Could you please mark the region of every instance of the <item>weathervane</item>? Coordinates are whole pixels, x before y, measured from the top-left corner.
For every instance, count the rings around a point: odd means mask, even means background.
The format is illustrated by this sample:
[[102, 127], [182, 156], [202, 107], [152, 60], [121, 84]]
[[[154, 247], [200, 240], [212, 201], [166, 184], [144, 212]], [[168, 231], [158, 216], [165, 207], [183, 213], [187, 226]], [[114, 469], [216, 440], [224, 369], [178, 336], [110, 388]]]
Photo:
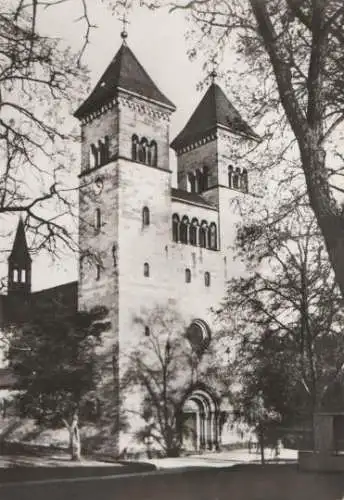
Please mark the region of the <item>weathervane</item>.
[[130, 24], [129, 23], [126, 16], [126, 12], [125, 11], [122, 18], [119, 18], [119, 21], [122, 22], [123, 26], [121, 34], [121, 37], [123, 41], [124, 44], [126, 40], [128, 36], [128, 34], [126, 29], [126, 25]]

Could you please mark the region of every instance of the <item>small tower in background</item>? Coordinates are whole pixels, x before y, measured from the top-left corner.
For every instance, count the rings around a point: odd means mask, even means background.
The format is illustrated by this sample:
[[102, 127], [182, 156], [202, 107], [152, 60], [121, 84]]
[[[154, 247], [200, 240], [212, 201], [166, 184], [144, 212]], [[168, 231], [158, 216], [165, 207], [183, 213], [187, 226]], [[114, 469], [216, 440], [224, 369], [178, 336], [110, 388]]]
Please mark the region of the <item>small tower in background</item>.
[[23, 219], [20, 217], [11, 253], [8, 259], [8, 294], [15, 293], [29, 294], [31, 291], [31, 273], [32, 261], [29, 252], [26, 239]]

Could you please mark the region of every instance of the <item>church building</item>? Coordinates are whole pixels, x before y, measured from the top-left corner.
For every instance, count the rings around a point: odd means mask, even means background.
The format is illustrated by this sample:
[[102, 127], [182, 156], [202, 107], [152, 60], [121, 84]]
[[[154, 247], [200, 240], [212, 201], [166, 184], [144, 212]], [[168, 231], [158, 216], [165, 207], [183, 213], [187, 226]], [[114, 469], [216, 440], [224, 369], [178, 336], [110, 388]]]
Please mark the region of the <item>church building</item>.
[[[156, 306], [174, 307], [196, 336], [209, 342], [215, 327], [212, 312], [224, 297], [227, 281], [234, 273], [232, 245], [239, 216], [232, 201], [249, 195], [249, 172], [232, 161], [234, 144], [251, 145], [258, 137], [233, 106], [213, 77], [210, 86], [181, 132], [170, 142], [170, 119], [176, 108], [152, 80], [127, 44], [126, 34], [122, 33], [122, 45], [91, 93], [75, 113], [81, 128], [81, 158], [79, 200], [79, 281], [37, 292], [31, 292], [32, 263], [26, 241], [23, 221], [20, 220], [8, 264], [8, 294], [0, 297], [0, 318], [17, 318], [20, 303], [32, 307], [42, 299], [58, 297], [72, 309], [87, 309], [103, 304], [109, 311], [112, 328], [106, 335], [105, 347], [116, 361], [115, 369], [120, 379], [124, 366], [124, 354], [128, 346], [149, 334], [149, 326], [134, 321], [140, 312]], [[194, 416], [196, 437], [193, 444], [195, 449], [216, 448], [221, 440], [219, 418], [221, 402], [217, 399], [212, 388], [203, 385], [188, 395], [184, 409]], [[177, 159], [177, 185], [173, 187], [170, 163], [170, 147], [175, 152]], [[118, 436], [118, 450], [129, 445], [130, 438]]]

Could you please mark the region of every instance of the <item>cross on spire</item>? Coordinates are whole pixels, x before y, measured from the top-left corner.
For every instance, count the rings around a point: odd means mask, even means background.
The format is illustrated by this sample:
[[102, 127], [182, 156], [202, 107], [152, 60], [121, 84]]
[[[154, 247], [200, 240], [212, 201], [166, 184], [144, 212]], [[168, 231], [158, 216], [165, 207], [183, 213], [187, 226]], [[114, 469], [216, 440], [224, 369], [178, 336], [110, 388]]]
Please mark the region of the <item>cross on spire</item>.
[[119, 18], [119, 21], [122, 22], [123, 27], [122, 28], [121, 37], [124, 43], [128, 35], [126, 28], [126, 25], [130, 24], [126, 17], [126, 13], [125, 11], [122, 17], [123, 18]]
[[215, 57], [213, 57], [211, 61], [212, 66], [212, 70], [209, 75], [211, 79], [211, 82], [214, 83], [217, 77], [217, 73], [216, 69], [217, 67], [217, 63]]
[[210, 76], [212, 83], [214, 83], [216, 79], [217, 75], [217, 73], [215, 69], [213, 69], [210, 74]]

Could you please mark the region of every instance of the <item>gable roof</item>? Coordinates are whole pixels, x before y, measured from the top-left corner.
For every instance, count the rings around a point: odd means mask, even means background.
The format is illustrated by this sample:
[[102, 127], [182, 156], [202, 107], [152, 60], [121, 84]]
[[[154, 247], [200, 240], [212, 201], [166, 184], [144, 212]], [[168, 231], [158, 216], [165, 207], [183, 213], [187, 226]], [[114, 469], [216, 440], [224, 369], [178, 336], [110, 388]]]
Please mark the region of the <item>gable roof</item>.
[[18, 224], [14, 241], [12, 249], [9, 258], [9, 260], [13, 261], [18, 264], [25, 264], [29, 261], [31, 261], [31, 258], [29, 254], [25, 232], [23, 219], [20, 217]]
[[107, 68], [90, 95], [74, 114], [75, 117], [80, 118], [87, 114], [97, 110], [99, 106], [112, 100], [115, 96], [120, 88], [158, 102], [174, 110], [176, 106], [161, 92], [127, 45], [123, 43], [119, 50]]
[[47, 311], [54, 310], [58, 313], [64, 315], [74, 314], [78, 311], [78, 306], [77, 302], [78, 298], [78, 281], [73, 281], [42, 290], [36, 291], [31, 294], [31, 299], [32, 309], [38, 311]]
[[172, 188], [171, 190], [171, 194], [172, 198], [176, 201], [183, 201], [189, 203], [200, 205], [216, 210], [216, 207], [209, 202], [200, 195], [196, 193], [191, 193], [182, 189], [176, 188]]
[[215, 129], [217, 126], [221, 126], [231, 131], [251, 138], [258, 139], [259, 137], [243, 119], [239, 113], [226, 96], [220, 87], [216, 83], [212, 83], [186, 125], [171, 144], [172, 149], [177, 149], [199, 138], [205, 133]]

